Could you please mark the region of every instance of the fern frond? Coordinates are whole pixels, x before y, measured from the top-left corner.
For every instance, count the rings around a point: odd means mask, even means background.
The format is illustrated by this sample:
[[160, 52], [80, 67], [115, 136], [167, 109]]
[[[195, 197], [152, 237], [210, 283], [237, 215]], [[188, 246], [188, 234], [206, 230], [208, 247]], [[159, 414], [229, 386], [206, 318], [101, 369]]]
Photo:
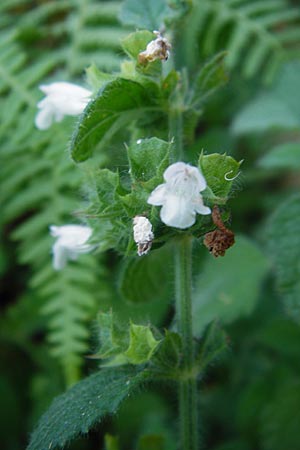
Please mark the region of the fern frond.
[[[196, 33], [201, 54], [207, 56], [221, 50], [228, 50], [227, 64], [230, 69], [240, 66], [243, 74], [247, 79], [261, 72], [266, 81], [270, 80], [281, 61], [289, 56], [296, 48], [299, 53], [300, 35], [299, 27], [300, 21], [300, 10], [290, 6], [286, 0], [262, 0], [257, 1], [243, 0], [205, 0], [196, 3], [190, 25], [194, 30], [187, 33]], [[191, 65], [194, 55], [190, 53], [189, 57]]]
[[49, 130], [42, 132], [34, 128], [34, 119], [37, 111], [36, 105], [41, 96], [38, 85], [56, 80], [70, 80], [82, 76], [84, 69], [94, 61], [100, 69], [115, 69], [119, 67], [121, 52], [119, 40], [124, 33], [117, 20], [120, 2], [113, 2], [70, 0], [29, 2], [25, 0], [3, 0], [0, 5], [0, 95], [2, 107], [0, 113], [0, 129], [1, 223], [9, 225], [11, 239], [16, 241], [19, 264], [26, 264], [31, 270], [30, 285], [39, 306], [43, 304], [43, 314], [48, 320], [47, 340], [51, 343], [51, 350], [62, 366], [68, 383], [75, 381], [82, 363], [82, 354], [88, 351], [89, 323], [107, 293], [106, 274], [101, 263], [92, 255], [85, 255], [75, 264], [71, 264], [62, 272], [55, 272], [51, 265], [51, 248], [53, 241], [49, 234], [49, 225], [74, 222], [71, 213], [78, 208], [78, 196], [82, 183], [82, 174], [74, 167], [67, 154], [67, 147], [73, 119], [66, 119]]

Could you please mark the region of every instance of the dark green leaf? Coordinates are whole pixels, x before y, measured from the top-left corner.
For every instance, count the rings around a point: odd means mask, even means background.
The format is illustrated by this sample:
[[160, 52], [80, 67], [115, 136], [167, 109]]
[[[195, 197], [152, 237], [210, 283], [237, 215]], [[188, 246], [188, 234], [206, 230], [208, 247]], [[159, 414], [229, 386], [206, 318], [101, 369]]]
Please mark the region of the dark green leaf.
[[208, 326], [204, 334], [201, 338], [199, 348], [197, 348], [197, 352], [196, 357], [198, 369], [200, 373], [203, 373], [207, 367], [216, 361], [223, 353], [228, 347], [225, 333], [216, 322], [214, 322]]
[[300, 195], [298, 194], [284, 201], [270, 218], [267, 225], [268, 251], [274, 263], [276, 274], [276, 282], [279, 289], [283, 295], [282, 299], [289, 314], [298, 321], [300, 320], [300, 267], [299, 263], [300, 259]]
[[179, 366], [181, 358], [182, 350], [182, 341], [180, 335], [174, 332], [166, 330], [164, 339], [161, 342], [153, 358], [153, 363], [162, 369], [173, 372], [175, 368]]
[[149, 302], [159, 300], [166, 302], [170, 301], [172, 297], [172, 248], [166, 245], [157, 250], [151, 250], [149, 254], [143, 257], [136, 257], [128, 260], [121, 274], [119, 285], [122, 295], [129, 301], [134, 303]]
[[164, 450], [165, 448], [165, 439], [163, 435], [145, 435], [140, 438], [138, 445], [138, 450]]
[[71, 145], [71, 153], [72, 157], [76, 162], [80, 162], [89, 158], [92, 154], [97, 144], [101, 141], [103, 144], [111, 139], [114, 134], [133, 120], [139, 118], [145, 112], [145, 108], [149, 108], [155, 106], [155, 98], [156, 94], [135, 81], [119, 78], [105, 84], [100, 90], [96, 97], [90, 102], [81, 116], [76, 129], [73, 135]]
[[232, 248], [228, 250], [224, 258], [214, 258], [210, 255], [208, 255], [202, 272], [196, 281], [193, 299], [194, 312], [193, 317], [195, 334], [201, 334], [205, 326], [214, 319], [218, 319], [224, 323], [230, 323], [238, 318], [250, 315], [256, 305], [262, 281], [268, 268], [268, 264], [266, 259], [257, 246], [247, 239], [239, 235], [236, 239], [236, 243]]
[[130, 166], [130, 170], [131, 176], [134, 181], [142, 182], [144, 184], [155, 177], [154, 185], [151, 185], [149, 189], [153, 189], [161, 180], [163, 173], [169, 164], [169, 156], [171, 143], [170, 143], [154, 137], [149, 139], [140, 139], [135, 143], [132, 144], [128, 149], [128, 155]]
[[56, 448], [62, 448], [69, 442], [82, 433], [86, 433], [107, 415], [115, 413], [122, 401], [144, 381], [149, 377], [149, 373], [141, 371], [136, 368], [128, 367], [124, 368], [103, 369], [99, 372], [93, 374], [75, 385], [64, 394], [56, 398], [48, 410], [42, 417], [36, 429], [33, 433], [27, 450], [53, 450]]

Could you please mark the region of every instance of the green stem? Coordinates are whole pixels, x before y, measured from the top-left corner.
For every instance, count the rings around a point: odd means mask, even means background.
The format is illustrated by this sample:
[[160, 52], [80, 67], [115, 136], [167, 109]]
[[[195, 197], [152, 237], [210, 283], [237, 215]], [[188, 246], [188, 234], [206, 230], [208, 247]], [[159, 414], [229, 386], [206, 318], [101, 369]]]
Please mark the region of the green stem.
[[191, 295], [192, 273], [192, 236], [185, 235], [178, 243], [175, 251], [176, 309], [178, 330], [182, 337], [183, 345], [183, 376], [179, 383], [179, 402], [181, 450], [199, 450], [198, 445], [198, 428], [197, 405], [197, 389], [195, 376], [193, 375], [194, 355], [194, 350], [192, 324], [192, 306]]
[[183, 155], [183, 146], [182, 142], [183, 130], [183, 126], [182, 113], [179, 109], [175, 108], [169, 112], [169, 122], [170, 138], [174, 140], [174, 151], [171, 157], [171, 164], [178, 161], [182, 161]]

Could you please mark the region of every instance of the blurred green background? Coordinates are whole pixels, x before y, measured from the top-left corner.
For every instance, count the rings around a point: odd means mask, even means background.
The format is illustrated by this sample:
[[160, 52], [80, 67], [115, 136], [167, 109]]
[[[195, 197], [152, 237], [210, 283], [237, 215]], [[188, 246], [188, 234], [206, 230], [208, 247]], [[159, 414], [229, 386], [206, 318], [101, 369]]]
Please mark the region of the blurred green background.
[[[201, 415], [203, 448], [213, 450], [300, 450], [300, 177], [300, 8], [298, 0], [220, 0], [152, 2], [139, 2], [145, 8], [152, 4], [149, 15], [144, 14], [145, 28], [155, 29], [157, 16], [151, 14], [159, 4], [166, 3], [185, 12], [176, 31], [175, 61], [178, 67], [185, 66], [191, 77], [205, 60], [219, 51], [226, 50], [229, 83], [206, 104], [195, 138], [187, 147], [188, 160], [194, 162], [203, 148], [205, 153], [226, 152], [238, 160], [243, 159], [242, 172], [236, 180], [231, 200], [231, 226], [237, 235], [236, 244], [223, 259], [214, 260], [197, 241], [195, 246], [194, 265], [194, 329], [199, 340], [205, 323], [216, 318], [226, 331], [228, 348], [201, 381]], [[0, 120], [1, 234], [0, 267], [2, 278], [0, 333], [0, 388], [1, 408], [0, 425], [1, 449], [18, 450], [25, 447], [32, 429], [55, 395], [64, 391], [67, 385], [91, 372], [97, 363], [83, 357], [93, 350], [95, 330], [94, 321], [97, 311], [112, 308], [125, 318], [151, 322], [160, 327], [170, 327], [173, 315], [171, 300], [172, 284], [161, 290], [163, 279], [153, 288], [158, 299], [147, 303], [128, 301], [117, 280], [125, 261], [112, 252], [101, 255], [84, 255], [78, 262], [57, 273], [53, 271], [51, 263], [51, 239], [47, 227], [77, 221], [72, 213], [81, 207], [83, 174], [70, 160], [67, 149], [75, 120], [68, 118], [44, 132], [34, 128], [36, 104], [40, 99], [39, 84], [65, 80], [85, 85], [84, 69], [93, 62], [103, 71], [117, 71], [124, 57], [119, 41], [137, 26], [133, 15], [120, 13], [124, 5], [130, 11], [137, 7], [137, 1], [58, 0], [2, 0], [0, 6]], [[109, 418], [87, 437], [72, 444], [71, 450], [118, 449], [117, 444], [111, 436], [119, 436], [120, 450], [175, 449], [176, 411], [177, 400], [175, 387], [166, 383], [126, 401], [115, 419]], [[119, 141], [103, 157], [102, 163], [118, 164]], [[151, 444], [140, 436], [152, 434]]]

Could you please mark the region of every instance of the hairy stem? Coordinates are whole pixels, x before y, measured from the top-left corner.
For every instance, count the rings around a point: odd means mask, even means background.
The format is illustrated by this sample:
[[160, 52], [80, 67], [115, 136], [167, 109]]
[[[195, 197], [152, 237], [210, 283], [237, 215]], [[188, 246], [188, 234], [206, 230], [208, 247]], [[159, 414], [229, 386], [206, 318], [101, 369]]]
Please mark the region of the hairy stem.
[[182, 113], [179, 109], [175, 108], [169, 112], [169, 122], [170, 138], [174, 140], [174, 150], [171, 156], [171, 162], [173, 163], [182, 160], [183, 156], [183, 147], [182, 142], [183, 130], [183, 126]]
[[179, 383], [179, 404], [180, 426], [180, 450], [199, 450], [198, 443], [198, 428], [197, 405], [197, 391], [196, 380], [193, 374], [194, 354], [192, 323], [192, 310], [191, 295], [192, 273], [192, 236], [185, 235], [181, 240], [177, 242], [177, 247], [175, 251], [176, 300], [177, 325], [183, 341], [183, 376]]

